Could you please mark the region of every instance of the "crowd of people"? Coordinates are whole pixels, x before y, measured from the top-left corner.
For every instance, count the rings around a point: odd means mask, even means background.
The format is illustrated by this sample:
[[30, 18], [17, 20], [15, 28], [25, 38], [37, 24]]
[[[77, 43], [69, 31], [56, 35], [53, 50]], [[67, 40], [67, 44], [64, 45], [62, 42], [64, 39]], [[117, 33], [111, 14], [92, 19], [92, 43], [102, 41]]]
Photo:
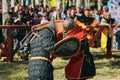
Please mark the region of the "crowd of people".
[[[11, 18], [9, 17], [7, 18], [11, 21], [9, 22], [9, 21], [6, 23], [7, 22], [3, 23], [6, 24], [8, 23], [11, 25], [22, 25], [26, 24], [27, 25], [31, 25], [42, 24], [42, 23], [50, 21], [54, 19], [57, 19], [57, 12], [56, 7], [52, 7], [52, 6], [44, 8], [45, 7], [40, 7], [37, 5], [36, 4], [35, 8], [31, 8], [33, 7], [30, 5], [28, 7], [24, 7], [18, 4], [14, 7], [11, 7], [9, 11], [8, 10], [8, 15], [12, 17]], [[83, 17], [86, 16], [84, 15], [88, 13], [83, 14], [85, 13], [84, 12], [85, 10], [82, 6], [77, 8], [77, 10], [75, 6], [70, 6], [70, 7], [67, 5], [66, 5], [61, 12], [61, 19], [63, 20], [67, 17], [72, 17], [70, 18], [79, 17], [79, 19], [83, 19], [82, 21], [85, 19], [81, 17]], [[100, 11], [95, 8], [88, 9], [90, 10], [88, 12], [89, 17], [91, 17], [95, 19], [100, 23], [102, 18], [104, 17], [104, 14], [108, 12], [108, 9], [104, 6], [102, 10], [100, 10]], [[0, 8], [0, 13], [1, 13], [0, 15], [2, 15], [2, 11]], [[2, 16], [0, 16], [1, 21], [0, 19], [1, 22], [2, 20]], [[87, 25], [89, 25], [88, 23]]]
[[[75, 6], [71, 6], [65, 5], [61, 13], [61, 18], [64, 22], [63, 23], [63, 27], [64, 31], [62, 34], [61, 32], [62, 38], [69, 37], [67, 36], [72, 37], [70, 36], [77, 37], [79, 40], [84, 40], [82, 41], [81, 41], [83, 46], [86, 46], [79, 52], [80, 54], [75, 57], [73, 57], [71, 58], [69, 63], [65, 68], [66, 78], [67, 76], [68, 80], [76, 79], [78, 80], [82, 77], [87, 77], [82, 80], [95, 76], [95, 67], [93, 59], [89, 49], [88, 40], [92, 38], [91, 37], [90, 28], [87, 28], [88, 25], [93, 26], [93, 27], [98, 25], [102, 23], [111, 24], [115, 24], [115, 21], [112, 17], [111, 19], [111, 15], [105, 5], [100, 11], [95, 8], [89, 9], [85, 9], [82, 7], [78, 7], [76, 10]], [[56, 7], [45, 7], [47, 8], [36, 6], [35, 6], [34, 10], [31, 6], [31, 5], [28, 7], [24, 7], [18, 4], [14, 7], [11, 7], [9, 12], [7, 13], [8, 15], [7, 19], [5, 20], [4, 25], [34, 25], [46, 23], [52, 20], [57, 20], [57, 12]], [[112, 50], [111, 52], [112, 46], [112, 40], [113, 36], [112, 33], [112, 29], [110, 28], [111, 29], [106, 29], [102, 32], [101, 37], [101, 41], [102, 45], [101, 46], [102, 51], [105, 51], [107, 47], [107, 55], [110, 57], [112, 57]], [[90, 65], [94, 65], [92, 66], [91, 67], [91, 74], [89, 74], [89, 73], [89, 69], [87, 73], [86, 70], [87, 69], [82, 68], [82, 66], [78, 66], [79, 64], [83, 63], [84, 68], [85, 67], [88, 68], [85, 66], [89, 64], [86, 64], [85, 59], [88, 59], [89, 56]], [[17, 34], [16, 36], [19, 41], [21, 41], [24, 36], [25, 36], [26, 32], [27, 31], [22, 29], [17, 31], [18, 36]], [[39, 74], [37, 75], [33, 75], [30, 73], [29, 73], [30, 78], [34, 78], [37, 76], [38, 79], [48, 77], [46, 79], [50, 78], [50, 80], [53, 80], [53, 78], [52, 76], [51, 78], [52, 72], [50, 76], [43, 76], [43, 77]], [[79, 70], [77, 72], [74, 73], [74, 70], [74, 69], [76, 69]], [[93, 32], [97, 32], [97, 29], [94, 29]], [[31, 64], [29, 70], [31, 71], [32, 66], [31, 68]], [[2, 18], [2, 14], [0, 14], [0, 18]], [[73, 66], [73, 70], [71, 70], [71, 67], [72, 66]], [[84, 59], [83, 54], [86, 55]], [[71, 31], [71, 35], [70, 33], [68, 34], [69, 31]], [[82, 26], [82, 28], [81, 28], [77, 26]], [[87, 35], [87, 38], [83, 37]], [[72, 73], [69, 73], [70, 69]], [[104, 39], [104, 40], [102, 43], [102, 39]], [[0, 22], [1, 25], [2, 23], [3, 22]], [[105, 45], [103, 43], [106, 42]], [[83, 71], [80, 73], [79, 71]], [[73, 73], [76, 74], [74, 76]], [[77, 67], [75, 68], [74, 68], [75, 66]], [[0, 20], [1, 21], [2, 21], [2, 19]], [[78, 64], [73, 64], [76, 63]], [[72, 32], [73, 30], [73, 34]], [[1, 32], [0, 34], [2, 34]], [[103, 36], [104, 34], [104, 38]], [[87, 55], [88, 57], [86, 57]]]

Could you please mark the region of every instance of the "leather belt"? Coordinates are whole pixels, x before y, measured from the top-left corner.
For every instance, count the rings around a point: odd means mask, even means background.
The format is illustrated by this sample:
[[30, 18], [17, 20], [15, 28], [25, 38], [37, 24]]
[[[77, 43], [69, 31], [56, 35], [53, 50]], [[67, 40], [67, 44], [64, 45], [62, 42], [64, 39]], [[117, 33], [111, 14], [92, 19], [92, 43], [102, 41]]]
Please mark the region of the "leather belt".
[[41, 60], [45, 60], [49, 62], [53, 62], [51, 60], [45, 57], [44, 57], [38, 56], [40, 57], [31, 57], [31, 60], [35, 60], [40, 59]]

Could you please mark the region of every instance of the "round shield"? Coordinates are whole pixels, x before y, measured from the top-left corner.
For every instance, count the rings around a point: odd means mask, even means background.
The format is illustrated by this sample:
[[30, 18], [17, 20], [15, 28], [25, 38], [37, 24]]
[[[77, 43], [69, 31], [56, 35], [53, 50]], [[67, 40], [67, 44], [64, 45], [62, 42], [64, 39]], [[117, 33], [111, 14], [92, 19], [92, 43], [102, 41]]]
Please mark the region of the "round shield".
[[73, 57], [77, 52], [78, 54], [78, 52], [80, 48], [80, 42], [77, 38], [73, 37], [68, 37], [70, 38], [66, 38], [56, 43], [54, 47], [54, 55], [58, 57], [62, 57], [67, 58]]

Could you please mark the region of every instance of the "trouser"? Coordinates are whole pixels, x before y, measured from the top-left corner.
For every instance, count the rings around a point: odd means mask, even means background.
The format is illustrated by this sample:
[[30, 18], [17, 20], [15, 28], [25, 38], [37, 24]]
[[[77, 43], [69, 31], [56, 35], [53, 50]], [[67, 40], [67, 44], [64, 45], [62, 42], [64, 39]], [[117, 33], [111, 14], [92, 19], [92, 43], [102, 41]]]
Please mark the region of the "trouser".
[[112, 37], [108, 36], [107, 43], [107, 55], [111, 57], [112, 55], [112, 50], [111, 52], [112, 44]]

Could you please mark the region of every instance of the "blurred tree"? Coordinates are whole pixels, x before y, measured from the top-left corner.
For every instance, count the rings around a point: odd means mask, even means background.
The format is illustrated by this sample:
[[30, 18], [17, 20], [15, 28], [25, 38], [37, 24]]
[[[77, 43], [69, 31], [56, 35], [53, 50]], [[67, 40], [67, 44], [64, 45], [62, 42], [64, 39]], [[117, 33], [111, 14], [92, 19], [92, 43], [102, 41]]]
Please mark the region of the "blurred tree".
[[[2, 0], [2, 24], [4, 24], [6, 19], [7, 19], [8, 15], [7, 16], [8, 10], [8, 4], [7, 0]], [[5, 29], [3, 30], [3, 34], [6, 40], [7, 37], [7, 30]]]
[[40, 0], [35, 0], [35, 5], [40, 5]]
[[72, 4], [72, 0], [69, 0], [69, 6], [73, 5]]
[[15, 0], [11, 0], [11, 7], [14, 7], [15, 5]]
[[46, 7], [47, 5], [47, 0], [43, 0], [43, 6]]
[[83, 6], [83, 2], [85, 1], [82, 0], [76, 0], [76, 9], [79, 7]]
[[62, 6], [62, 0], [57, 0], [57, 20], [60, 20], [61, 18]]

